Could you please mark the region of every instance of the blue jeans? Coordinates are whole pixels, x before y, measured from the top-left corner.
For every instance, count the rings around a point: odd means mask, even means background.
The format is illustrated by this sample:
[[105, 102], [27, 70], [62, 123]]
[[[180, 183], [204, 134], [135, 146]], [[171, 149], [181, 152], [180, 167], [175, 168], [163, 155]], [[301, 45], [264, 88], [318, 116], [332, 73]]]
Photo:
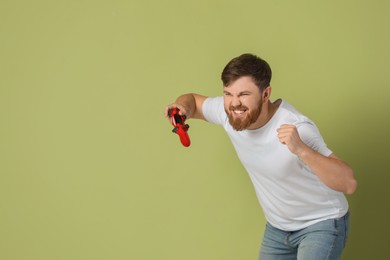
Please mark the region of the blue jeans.
[[349, 226], [349, 212], [345, 216], [338, 219], [331, 219], [320, 222], [303, 229], [291, 232], [282, 231], [274, 227], [267, 223], [260, 251], [259, 260], [332, 260], [340, 259], [341, 254], [345, 246], [347, 238]]

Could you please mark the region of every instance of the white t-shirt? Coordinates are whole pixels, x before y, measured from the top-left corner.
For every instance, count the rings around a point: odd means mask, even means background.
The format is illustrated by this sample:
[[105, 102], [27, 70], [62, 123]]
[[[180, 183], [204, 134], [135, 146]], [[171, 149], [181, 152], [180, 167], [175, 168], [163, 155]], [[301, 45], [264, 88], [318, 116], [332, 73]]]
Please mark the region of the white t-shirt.
[[282, 230], [289, 231], [299, 230], [323, 220], [343, 217], [348, 212], [348, 203], [343, 193], [332, 190], [327, 186], [295, 155], [291, 153], [287, 146], [280, 143], [276, 131], [282, 124], [292, 124], [296, 125], [301, 138], [311, 148], [325, 156], [329, 156], [332, 152], [326, 145], [316, 125], [308, 118], [300, 113], [288, 103], [283, 100], [273, 116], [266, 125], [258, 129], [252, 130], [237, 131], [233, 129], [224, 110], [223, 97], [206, 98], [202, 108], [205, 119], [209, 122], [223, 126], [231, 140], [239, 158], [247, 171], [254, 186], [257, 196], [267, 220], [271, 225]]

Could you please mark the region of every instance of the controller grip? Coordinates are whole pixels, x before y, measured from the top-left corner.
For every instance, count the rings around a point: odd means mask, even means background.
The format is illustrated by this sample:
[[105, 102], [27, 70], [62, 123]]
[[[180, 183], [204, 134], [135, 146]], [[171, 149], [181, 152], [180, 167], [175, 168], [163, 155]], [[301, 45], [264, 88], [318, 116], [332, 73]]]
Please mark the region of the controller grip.
[[190, 141], [189, 134], [188, 136], [187, 132], [183, 132], [182, 134], [179, 134], [180, 140], [183, 146], [187, 147], [190, 146], [191, 142]]
[[186, 147], [190, 146], [191, 143], [190, 140], [188, 133], [187, 133], [189, 126], [188, 124], [185, 124], [186, 116], [184, 115], [179, 115], [179, 110], [180, 109], [174, 108], [168, 110], [168, 116], [170, 117], [172, 125], [174, 126], [174, 129], [171, 131], [179, 135], [182, 145]]

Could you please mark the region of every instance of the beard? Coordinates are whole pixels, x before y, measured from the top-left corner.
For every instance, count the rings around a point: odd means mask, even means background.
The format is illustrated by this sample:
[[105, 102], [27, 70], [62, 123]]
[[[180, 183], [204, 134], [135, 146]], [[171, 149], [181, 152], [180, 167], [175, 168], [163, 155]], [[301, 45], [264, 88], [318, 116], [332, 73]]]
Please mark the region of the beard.
[[[255, 123], [259, 116], [261, 112], [261, 106], [259, 106], [254, 110], [250, 110], [246, 107], [241, 105], [236, 107], [230, 105], [228, 110], [225, 109], [226, 114], [228, 115], [229, 121], [234, 130], [239, 131], [241, 131], [247, 129], [251, 124]], [[245, 117], [241, 118], [234, 117], [233, 113], [234, 110], [238, 110], [245, 111], [246, 114]]]

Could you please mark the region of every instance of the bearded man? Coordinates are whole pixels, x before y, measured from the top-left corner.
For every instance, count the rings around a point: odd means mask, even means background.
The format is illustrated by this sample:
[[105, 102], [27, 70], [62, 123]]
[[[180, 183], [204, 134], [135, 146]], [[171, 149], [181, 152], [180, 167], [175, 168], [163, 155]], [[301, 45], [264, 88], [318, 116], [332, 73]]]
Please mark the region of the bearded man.
[[352, 194], [358, 186], [353, 171], [349, 165], [328, 148], [314, 122], [302, 114], [284, 99], [271, 100], [271, 68], [266, 61], [253, 54], [243, 54], [231, 60], [224, 68], [221, 77], [223, 84], [223, 96], [211, 97], [192, 93], [179, 96], [176, 101], [165, 108], [165, 116], [168, 116], [168, 109], [178, 108], [181, 114], [194, 119], [201, 119], [223, 127], [231, 140], [239, 158], [249, 175], [266, 218], [267, 222], [260, 250], [259, 259], [263, 260], [282, 259], [311, 259], [316, 260], [339, 259], [346, 243], [349, 224], [349, 207], [345, 194]]

